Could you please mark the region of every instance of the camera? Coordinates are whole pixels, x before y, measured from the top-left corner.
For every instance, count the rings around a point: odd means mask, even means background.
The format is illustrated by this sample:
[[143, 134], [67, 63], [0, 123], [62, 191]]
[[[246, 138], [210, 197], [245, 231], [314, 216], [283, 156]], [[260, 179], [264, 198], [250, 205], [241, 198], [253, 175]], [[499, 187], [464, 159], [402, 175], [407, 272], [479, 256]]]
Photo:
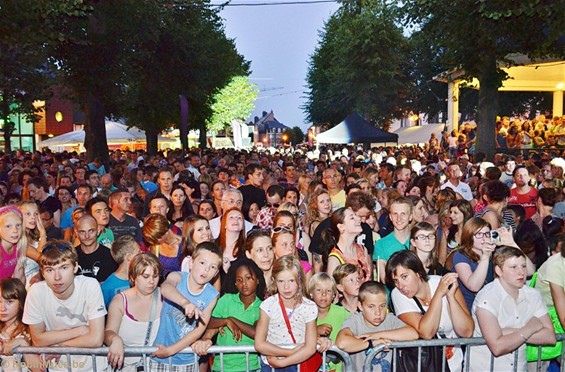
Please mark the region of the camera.
[[491, 230], [490, 233], [490, 239], [492, 243], [499, 243], [500, 241], [500, 236], [499, 232], [495, 230]]

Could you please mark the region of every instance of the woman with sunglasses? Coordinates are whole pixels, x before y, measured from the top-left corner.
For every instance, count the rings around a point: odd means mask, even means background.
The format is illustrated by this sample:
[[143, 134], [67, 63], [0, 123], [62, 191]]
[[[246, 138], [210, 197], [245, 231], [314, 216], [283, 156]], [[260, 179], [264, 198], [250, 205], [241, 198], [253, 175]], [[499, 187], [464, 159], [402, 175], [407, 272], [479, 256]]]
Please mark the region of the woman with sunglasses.
[[300, 260], [304, 260], [311, 263], [310, 253], [305, 249], [310, 243], [310, 239], [303, 233], [303, 229], [300, 228], [299, 213], [298, 208], [291, 203], [285, 202], [278, 209], [273, 221], [273, 228], [281, 226], [289, 228], [295, 234], [295, 245], [297, 249]]
[[324, 244], [329, 244], [333, 247], [330, 251], [327, 261], [327, 270], [328, 274], [332, 275], [335, 269], [340, 265], [346, 263], [354, 264], [358, 268], [361, 280], [361, 284], [372, 279], [372, 261], [365, 247], [355, 241], [357, 236], [362, 233], [361, 220], [351, 208], [340, 208], [330, 215], [331, 225], [330, 233], [325, 234]]

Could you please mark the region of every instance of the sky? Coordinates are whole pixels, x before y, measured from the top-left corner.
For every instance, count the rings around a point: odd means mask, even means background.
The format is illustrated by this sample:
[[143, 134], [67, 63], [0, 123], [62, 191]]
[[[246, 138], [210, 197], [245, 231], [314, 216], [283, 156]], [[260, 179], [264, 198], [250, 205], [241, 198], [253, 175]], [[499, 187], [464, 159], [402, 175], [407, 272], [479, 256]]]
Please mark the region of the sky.
[[[237, 49], [251, 64], [250, 82], [255, 83], [260, 91], [255, 103], [256, 107], [248, 121], [255, 116], [262, 116], [262, 111], [273, 111], [277, 120], [290, 127], [299, 126], [305, 131], [311, 124], [306, 122], [305, 115], [301, 107], [305, 103], [306, 81], [309, 57], [315, 50], [324, 23], [339, 6], [334, 2], [291, 5], [247, 6], [227, 6], [219, 13], [224, 19], [226, 36], [235, 40]], [[258, 4], [288, 2], [288, 0], [232, 0], [231, 4]], [[291, 2], [304, 2], [309, 0], [294, 0]]]

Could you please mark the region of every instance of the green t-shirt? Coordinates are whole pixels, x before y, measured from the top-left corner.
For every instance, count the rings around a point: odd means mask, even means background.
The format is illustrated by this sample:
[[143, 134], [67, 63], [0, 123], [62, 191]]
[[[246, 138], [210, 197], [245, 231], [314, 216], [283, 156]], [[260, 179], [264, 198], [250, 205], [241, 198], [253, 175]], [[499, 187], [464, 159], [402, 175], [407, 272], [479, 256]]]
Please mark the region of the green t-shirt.
[[[255, 300], [246, 310], [240, 299], [238, 294], [233, 294], [225, 293], [218, 301], [212, 312], [212, 317], [224, 319], [230, 317], [235, 318], [242, 322], [252, 325], [256, 323], [259, 318], [261, 301], [257, 296]], [[246, 367], [245, 354], [232, 354], [223, 354], [223, 366], [225, 371], [245, 371]], [[233, 335], [226, 326], [224, 335], [218, 334], [216, 345], [226, 346], [241, 345], [253, 345], [255, 341], [242, 333], [242, 338], [239, 342], [235, 342]], [[260, 366], [257, 354], [249, 353], [249, 370], [259, 370]], [[221, 366], [220, 357], [218, 354], [214, 360], [213, 371], [221, 371]]]
[[[317, 321], [317, 325], [328, 324], [332, 326], [332, 331], [328, 337], [335, 343], [335, 341], [343, 323], [351, 314], [351, 313], [341, 306], [335, 304], [331, 304], [330, 308], [327, 315], [322, 319], [318, 317]], [[330, 372], [332, 371], [341, 372], [342, 370], [342, 362], [338, 363], [328, 363], [328, 368], [326, 369]]]
[[382, 238], [376, 242], [373, 257], [374, 260], [381, 259], [387, 261], [395, 252], [400, 251], [404, 249], [409, 249], [410, 237], [403, 243], [399, 242], [394, 235], [394, 232], [393, 232]]
[[106, 228], [98, 235], [97, 242], [100, 244], [110, 249], [115, 239], [114, 234], [112, 230], [108, 228]]

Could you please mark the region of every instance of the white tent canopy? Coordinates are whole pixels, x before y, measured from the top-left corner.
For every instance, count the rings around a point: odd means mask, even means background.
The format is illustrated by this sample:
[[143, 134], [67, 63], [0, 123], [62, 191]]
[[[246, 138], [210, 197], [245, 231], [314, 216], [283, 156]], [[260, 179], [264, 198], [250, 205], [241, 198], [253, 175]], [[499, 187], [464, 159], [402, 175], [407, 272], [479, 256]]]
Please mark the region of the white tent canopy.
[[[129, 128], [125, 125], [110, 121], [106, 121], [106, 134], [108, 144], [122, 144], [146, 142], [146, 137], [145, 132], [135, 127]], [[77, 130], [55, 137], [37, 143], [37, 148], [48, 147], [52, 149], [59, 152], [61, 147], [81, 147], [84, 143], [85, 133], [83, 129]], [[177, 142], [174, 139], [158, 136], [158, 142], [160, 145], [166, 143], [170, 145]]]
[[441, 139], [441, 131], [444, 130], [445, 126], [444, 124], [427, 124], [427, 125], [404, 127], [400, 128], [394, 132], [398, 135], [398, 144], [411, 144], [424, 143], [428, 141], [432, 133], [435, 133], [438, 140]]

